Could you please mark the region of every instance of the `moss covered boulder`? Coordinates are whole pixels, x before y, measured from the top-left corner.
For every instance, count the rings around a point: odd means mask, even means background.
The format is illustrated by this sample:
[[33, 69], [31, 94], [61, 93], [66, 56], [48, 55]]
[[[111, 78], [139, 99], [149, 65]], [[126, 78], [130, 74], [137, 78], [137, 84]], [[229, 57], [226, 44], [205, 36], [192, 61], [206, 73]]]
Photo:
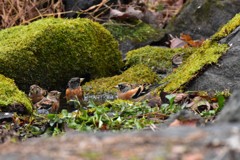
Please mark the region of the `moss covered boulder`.
[[30, 101], [27, 97], [25, 93], [19, 90], [12, 79], [7, 78], [4, 76], [0, 74], [0, 111], [16, 112], [21, 113], [31, 113], [32, 111], [32, 106]]
[[143, 64], [147, 66], [157, 73], [168, 73], [172, 72], [172, 59], [175, 55], [179, 54], [183, 55], [183, 61], [184, 61], [197, 49], [192, 48], [188, 48], [184, 49], [180, 48], [173, 49], [167, 48], [157, 47], [151, 46], [147, 46], [145, 47], [144, 47], [134, 50], [128, 52], [126, 58], [126, 65], [128, 66], [132, 66], [138, 64]]
[[39, 85], [48, 89], [58, 89], [61, 87], [65, 87], [69, 79], [74, 76], [94, 78], [113, 75], [120, 72], [118, 71], [122, 66], [122, 61], [120, 52], [118, 50], [118, 44], [110, 33], [103, 27], [99, 24], [87, 19], [76, 19], [72, 20], [52, 18], [46, 18], [34, 22], [26, 26], [18, 26], [0, 31], [0, 73], [8, 77], [13, 78], [20, 89], [28, 90], [30, 85], [36, 83]]

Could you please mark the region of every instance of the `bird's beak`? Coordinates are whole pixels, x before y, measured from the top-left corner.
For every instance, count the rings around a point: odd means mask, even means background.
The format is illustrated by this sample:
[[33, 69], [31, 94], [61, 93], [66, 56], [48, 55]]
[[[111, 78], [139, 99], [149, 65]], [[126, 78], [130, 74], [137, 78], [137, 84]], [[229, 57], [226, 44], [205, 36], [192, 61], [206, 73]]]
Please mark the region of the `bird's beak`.
[[85, 78], [80, 78], [80, 83], [84, 81]]
[[117, 85], [115, 86], [113, 87], [115, 88], [119, 88], [119, 86]]

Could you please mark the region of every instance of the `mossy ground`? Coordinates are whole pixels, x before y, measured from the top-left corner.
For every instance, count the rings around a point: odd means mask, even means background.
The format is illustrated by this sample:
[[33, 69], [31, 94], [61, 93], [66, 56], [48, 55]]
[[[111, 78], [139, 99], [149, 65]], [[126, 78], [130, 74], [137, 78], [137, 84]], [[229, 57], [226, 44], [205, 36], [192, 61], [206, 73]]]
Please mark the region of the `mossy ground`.
[[[7, 78], [4, 76], [0, 74], [0, 110], [9, 110], [5, 108], [8, 107], [13, 106], [15, 105], [19, 106], [22, 105], [25, 107], [26, 111], [26, 112], [31, 113], [32, 111], [32, 106], [30, 101], [27, 97], [25, 93], [19, 90], [12, 79]], [[21, 104], [19, 105], [16, 104]]]
[[66, 85], [69, 79], [76, 76], [83, 77], [94, 78], [113, 75], [118, 73], [123, 64], [122, 62], [121, 55], [118, 49], [118, 44], [109, 31], [99, 24], [87, 19], [68, 19], [46, 18], [34, 22], [26, 26], [19, 26], [3, 30], [0, 33], [0, 73], [15, 80], [20, 89], [27, 91], [30, 85], [35, 83], [47, 89], [54, 89], [65, 88]]
[[150, 84], [158, 81], [157, 75], [153, 72], [152, 73], [151, 69], [146, 66], [142, 64], [138, 64], [130, 68], [125, 71], [120, 75], [112, 76], [114, 77], [101, 78], [88, 82], [83, 86], [83, 88], [87, 95], [88, 94], [98, 94], [109, 93], [114, 94], [118, 91], [117, 90], [115, 87], [118, 83], [125, 82], [131, 83], [142, 84], [146, 83]]

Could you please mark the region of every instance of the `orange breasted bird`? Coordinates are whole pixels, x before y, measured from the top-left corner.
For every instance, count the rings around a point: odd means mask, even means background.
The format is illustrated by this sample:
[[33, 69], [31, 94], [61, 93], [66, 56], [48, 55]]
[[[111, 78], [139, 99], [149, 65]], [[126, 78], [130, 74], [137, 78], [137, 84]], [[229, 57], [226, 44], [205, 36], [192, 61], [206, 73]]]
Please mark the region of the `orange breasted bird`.
[[84, 99], [84, 93], [82, 89], [81, 84], [84, 79], [85, 78], [73, 77], [75, 78], [71, 78], [68, 83], [68, 88], [66, 90], [66, 99], [67, 101], [74, 100], [83, 101]]
[[135, 102], [147, 100], [149, 105], [149, 106], [153, 107], [156, 106], [160, 106], [161, 104], [161, 98], [155, 94], [150, 92], [151, 88], [150, 86], [144, 85], [136, 85], [130, 84], [123, 82], [125, 83], [120, 83], [116, 86], [119, 90], [117, 93], [117, 97], [118, 99], [129, 100], [135, 101]]
[[117, 93], [117, 97], [120, 99], [126, 100], [135, 99], [147, 93], [149, 91], [143, 86], [145, 85], [138, 85], [138, 86], [130, 84], [123, 82], [124, 83], [120, 83], [116, 86], [114, 86], [120, 90]]

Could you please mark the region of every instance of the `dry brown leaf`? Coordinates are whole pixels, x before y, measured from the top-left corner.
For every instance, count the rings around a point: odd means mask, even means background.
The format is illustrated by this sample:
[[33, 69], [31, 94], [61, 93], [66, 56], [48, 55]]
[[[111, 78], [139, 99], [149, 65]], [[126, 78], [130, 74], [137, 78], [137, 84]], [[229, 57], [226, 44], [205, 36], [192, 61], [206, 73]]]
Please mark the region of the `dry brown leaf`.
[[109, 16], [110, 18], [121, 19], [139, 19], [143, 18], [144, 15], [143, 15], [142, 11], [136, 9], [132, 6], [129, 6], [128, 9], [127, 7], [125, 12], [120, 11], [116, 9], [111, 9], [110, 12]]
[[170, 43], [170, 48], [184, 48], [186, 44], [187, 45], [188, 44], [184, 41], [177, 37], [172, 37], [174, 36], [170, 35], [171, 38]]
[[180, 39], [186, 42], [189, 46], [194, 47], [200, 47], [202, 44], [204, 40], [203, 39], [201, 40], [193, 40], [190, 35], [181, 33], [180, 35]]
[[131, 17], [136, 17], [138, 19], [142, 19], [144, 15], [143, 15], [142, 11], [136, 9], [132, 6], [129, 6], [126, 10], [125, 14], [129, 15]]

